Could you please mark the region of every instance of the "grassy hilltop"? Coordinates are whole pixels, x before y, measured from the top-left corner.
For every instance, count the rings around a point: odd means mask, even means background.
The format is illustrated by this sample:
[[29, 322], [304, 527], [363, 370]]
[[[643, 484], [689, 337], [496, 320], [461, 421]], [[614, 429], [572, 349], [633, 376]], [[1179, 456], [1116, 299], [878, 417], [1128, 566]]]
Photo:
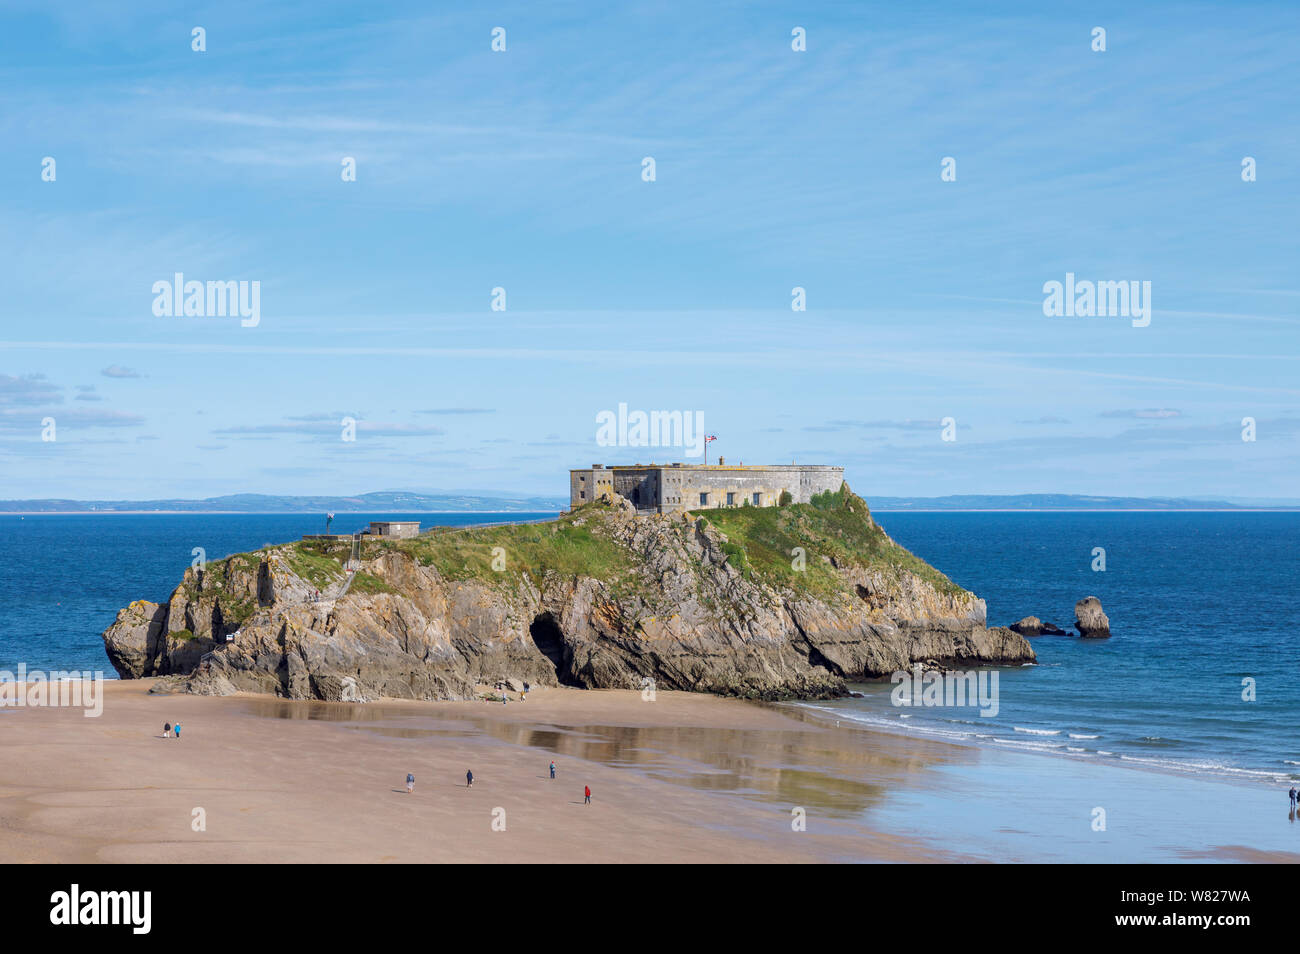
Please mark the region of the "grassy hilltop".
[[[739, 506], [691, 511], [689, 519], [700, 519], [727, 537], [723, 547], [728, 562], [745, 577], [796, 595], [831, 597], [846, 587], [837, 567], [909, 571], [947, 595], [965, 592], [942, 573], [895, 543], [872, 519], [867, 504], [844, 485], [839, 490], [816, 495], [810, 503], [770, 507]], [[630, 582], [638, 565], [633, 551], [609, 532], [610, 503], [597, 500], [550, 522], [482, 527], [434, 528], [411, 540], [365, 540], [362, 549], [363, 562], [375, 559], [387, 549], [403, 551], [449, 580], [472, 580], [514, 587], [525, 575], [537, 586], [547, 574], [594, 577], [610, 584]], [[350, 545], [301, 540], [289, 546], [289, 562], [300, 576], [323, 588], [341, 580]], [[354, 582], [352, 592], [387, 592], [384, 582], [361, 571]], [[803, 570], [795, 568], [795, 550], [803, 550]]]
[[[907, 570], [934, 586], [941, 593], [957, 594], [964, 591], [935, 568], [895, 543], [871, 517], [866, 503], [843, 484], [838, 492], [828, 491], [814, 496], [810, 503], [764, 508], [745, 506], [704, 510], [698, 514], [729, 538], [723, 549], [736, 558], [736, 567], [783, 588], [810, 590], [817, 595], [829, 595], [844, 586], [835, 566], [857, 566], [867, 569]], [[804, 571], [794, 569], [791, 555], [795, 548], [803, 548], [807, 557]]]

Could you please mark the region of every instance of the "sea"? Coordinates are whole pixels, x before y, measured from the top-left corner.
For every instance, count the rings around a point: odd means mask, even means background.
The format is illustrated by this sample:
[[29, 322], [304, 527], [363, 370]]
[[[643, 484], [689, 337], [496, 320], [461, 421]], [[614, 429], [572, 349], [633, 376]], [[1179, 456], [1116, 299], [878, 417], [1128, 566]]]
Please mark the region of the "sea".
[[900, 705], [912, 695], [901, 677], [851, 686], [860, 696], [809, 706], [832, 717], [876, 729], [964, 744], [1228, 779], [1276, 783], [1300, 778], [1300, 691], [1300, 512], [883, 512], [875, 518], [896, 541], [987, 601], [988, 625], [1007, 625], [1031, 614], [1071, 632], [1077, 599], [1098, 596], [1112, 626], [1109, 640], [1046, 635], [1030, 639], [1038, 664], [998, 669], [997, 707]]
[[[820, 716], [869, 728], [967, 745], [1250, 782], [1300, 780], [1300, 740], [1290, 721], [1300, 717], [1300, 599], [1300, 512], [1138, 512], [962, 513], [882, 512], [875, 516], [895, 540], [986, 600], [990, 625], [1005, 625], [1031, 614], [1070, 630], [1077, 599], [1097, 595], [1110, 619], [1113, 637], [1103, 640], [1044, 636], [1031, 639], [1039, 664], [997, 669], [997, 713], [990, 707], [897, 706], [895, 683], [889, 679], [853, 685], [855, 697], [801, 705]], [[120, 608], [137, 599], [166, 600], [200, 547], [208, 560], [325, 530], [323, 516], [308, 514], [0, 514], [0, 678], [18, 669], [111, 672], [100, 637]], [[548, 518], [554, 513], [408, 514], [338, 514], [333, 532], [357, 530], [376, 518], [449, 526]]]

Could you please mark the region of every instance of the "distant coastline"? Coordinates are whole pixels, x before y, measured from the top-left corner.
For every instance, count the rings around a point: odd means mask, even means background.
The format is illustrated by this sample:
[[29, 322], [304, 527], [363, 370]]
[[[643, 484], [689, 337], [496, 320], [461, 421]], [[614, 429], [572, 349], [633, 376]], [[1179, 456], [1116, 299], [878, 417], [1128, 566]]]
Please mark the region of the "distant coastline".
[[[0, 516], [68, 516], [91, 515], [215, 515], [238, 516], [274, 515], [317, 515], [318, 511], [304, 510], [190, 510], [177, 509], [169, 510], [152, 509], [119, 510], [102, 509], [98, 510], [0, 510]], [[486, 514], [519, 516], [523, 517], [539, 514], [559, 513], [560, 507], [522, 510], [510, 509], [446, 509], [440, 510], [403, 508], [399, 511], [353, 510], [334, 510], [335, 515], [372, 515], [378, 512], [399, 512], [405, 514]]]
[[1189, 507], [1174, 508], [1164, 507], [1043, 507], [1039, 508], [949, 507], [916, 507], [883, 505], [872, 507], [872, 513], [1022, 513], [1026, 514], [1097, 513], [1258, 513], [1281, 513], [1300, 512], [1300, 506], [1275, 506]]
[[1114, 496], [1090, 494], [962, 494], [937, 497], [917, 497], [865, 496], [873, 512], [996, 512], [1000, 513], [1069, 512], [1300, 512], [1300, 499], [1274, 498], [1152, 497]]
[[359, 494], [327, 495], [278, 495], [245, 493], [198, 499], [90, 500], [63, 498], [16, 499], [0, 500], [0, 514], [10, 515], [47, 514], [204, 514], [375, 514], [379, 513], [438, 514], [476, 513], [557, 513], [568, 505], [567, 498], [515, 494], [454, 491], [431, 493], [400, 491], [382, 491]]
[[[0, 500], [0, 515], [59, 514], [206, 514], [223, 515], [252, 514], [366, 514], [389, 513], [422, 514], [523, 514], [556, 513], [569, 507], [568, 498], [544, 496], [457, 492], [425, 493], [386, 491], [352, 495], [285, 495], [241, 494], [201, 499], [113, 500], [81, 500], [57, 498]], [[989, 512], [994, 513], [1077, 512], [1300, 512], [1300, 499], [1258, 499], [1198, 497], [1142, 497], [1075, 494], [966, 494], [931, 497], [864, 496], [873, 512]]]

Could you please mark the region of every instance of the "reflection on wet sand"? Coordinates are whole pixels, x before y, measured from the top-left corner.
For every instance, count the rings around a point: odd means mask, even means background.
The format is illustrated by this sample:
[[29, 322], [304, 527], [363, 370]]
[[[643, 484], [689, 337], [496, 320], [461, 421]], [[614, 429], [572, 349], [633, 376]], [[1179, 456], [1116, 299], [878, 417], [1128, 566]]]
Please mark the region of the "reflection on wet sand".
[[[828, 724], [797, 709], [758, 707], [781, 716], [778, 729], [667, 725], [635, 725], [571, 724], [519, 718], [518, 710], [503, 712], [472, 703], [397, 703], [341, 704], [264, 698], [247, 700], [250, 712], [260, 717], [332, 721], [348, 728], [393, 738], [420, 739], [488, 737], [544, 753], [539, 760], [544, 765], [550, 758], [583, 760], [641, 772], [650, 777], [702, 790], [729, 793], [782, 806], [802, 805], [844, 818], [859, 816], [879, 805], [890, 791], [909, 777], [955, 760], [978, 758], [978, 753], [949, 746], [898, 742], [887, 736]], [[755, 704], [725, 700], [725, 706], [750, 706]]]

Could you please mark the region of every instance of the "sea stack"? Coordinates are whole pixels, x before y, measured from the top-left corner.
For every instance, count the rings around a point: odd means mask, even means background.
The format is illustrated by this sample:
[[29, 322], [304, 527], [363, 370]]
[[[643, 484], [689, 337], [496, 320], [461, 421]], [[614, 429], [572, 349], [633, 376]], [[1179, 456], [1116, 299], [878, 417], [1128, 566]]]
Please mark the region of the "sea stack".
[[1094, 596], [1087, 596], [1076, 603], [1075, 612], [1076, 616], [1075, 625], [1081, 637], [1086, 638], [1107, 638], [1111, 635], [1108, 618], [1103, 611], [1100, 600]]

